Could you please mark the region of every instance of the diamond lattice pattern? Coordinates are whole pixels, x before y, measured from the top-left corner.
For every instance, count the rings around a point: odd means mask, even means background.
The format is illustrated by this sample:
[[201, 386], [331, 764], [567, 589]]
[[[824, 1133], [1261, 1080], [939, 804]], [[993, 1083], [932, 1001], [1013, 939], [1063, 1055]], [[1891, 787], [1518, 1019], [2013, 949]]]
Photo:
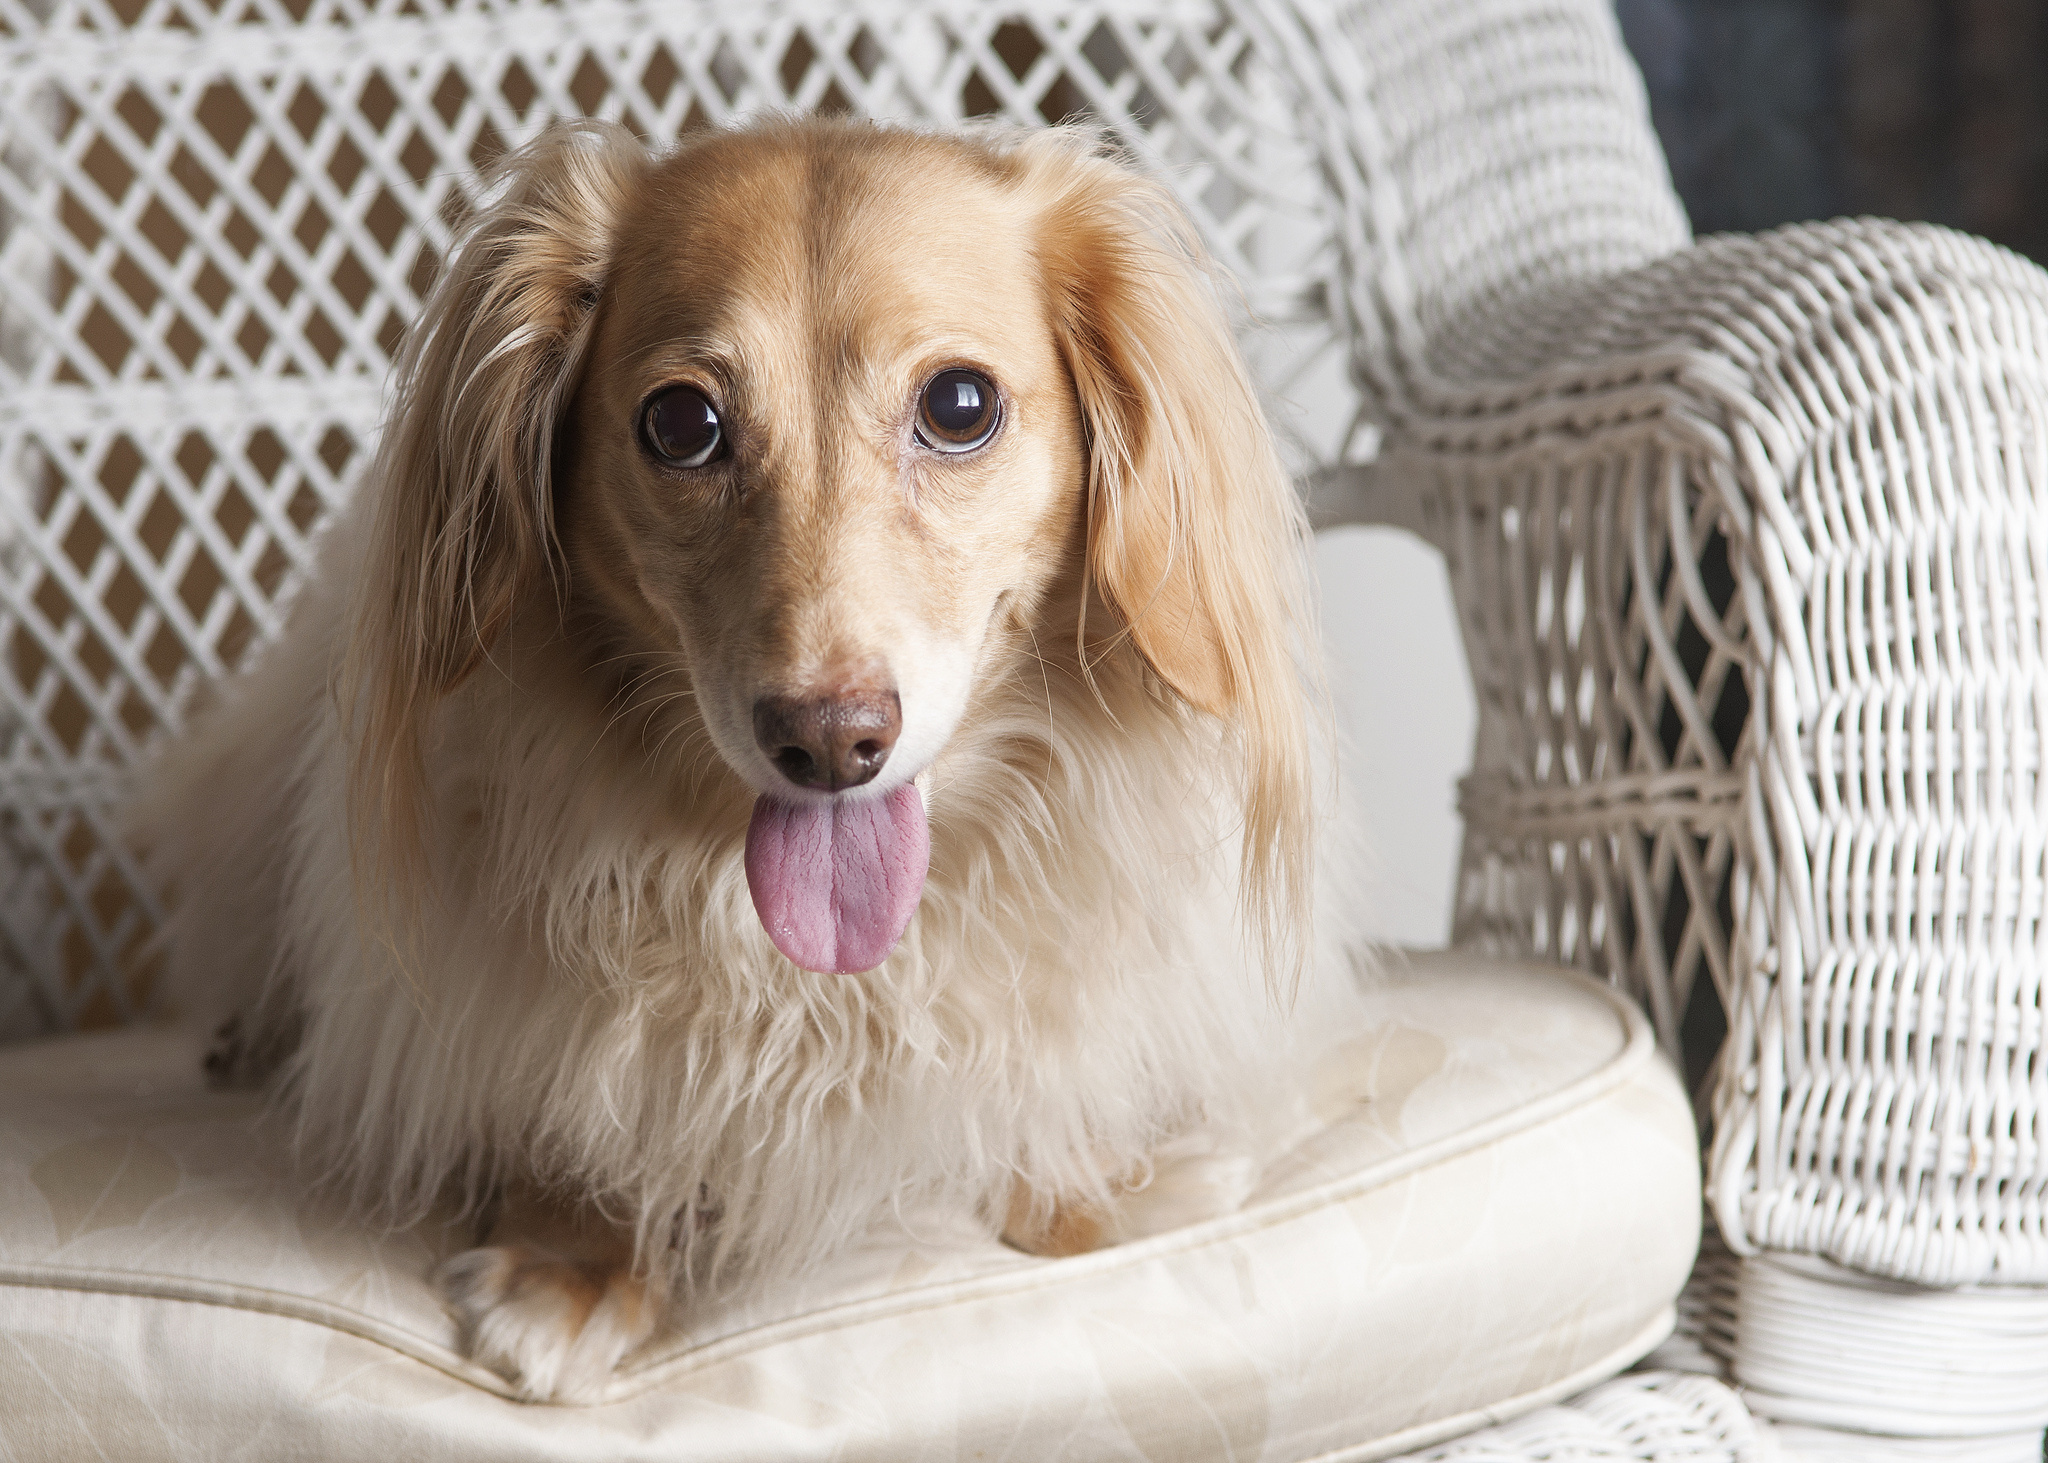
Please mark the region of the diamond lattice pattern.
[[1707, 490], [1713, 467], [1673, 449], [1648, 443], [1613, 460], [1448, 483], [1441, 510], [1482, 718], [1473, 770], [1460, 787], [1466, 827], [1453, 937], [1459, 942], [1556, 959], [1613, 978], [1646, 1006], [1668, 1051], [1683, 1055], [1695, 1089], [1704, 1083], [1724, 1032], [1742, 774], [1740, 749], [1749, 733], [1748, 628], [1720, 492]]

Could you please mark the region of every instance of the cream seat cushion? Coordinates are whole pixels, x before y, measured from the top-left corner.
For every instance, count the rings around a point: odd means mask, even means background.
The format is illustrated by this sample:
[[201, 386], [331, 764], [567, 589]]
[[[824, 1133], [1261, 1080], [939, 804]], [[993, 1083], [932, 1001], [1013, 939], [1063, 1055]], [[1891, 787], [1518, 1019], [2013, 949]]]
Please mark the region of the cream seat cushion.
[[1314, 1074], [1322, 1129], [1272, 1164], [1243, 1212], [1077, 1259], [1037, 1261], [938, 1220], [873, 1244], [792, 1291], [700, 1316], [631, 1359], [610, 1400], [587, 1408], [519, 1404], [496, 1377], [465, 1361], [427, 1279], [439, 1255], [466, 1242], [448, 1226], [372, 1234], [301, 1191], [255, 1097], [206, 1091], [191, 1038], [146, 1030], [57, 1040], [0, 1052], [0, 1456], [25, 1459], [493, 1459], [1007, 1459], [1288, 1460], [1385, 1458], [1567, 1395], [1630, 1363], [1664, 1337], [1696, 1247], [1699, 1199], [1694, 1127], [1679, 1085], [1631, 1003], [1573, 972], [1447, 955], [1400, 963], [1376, 990], [1377, 1029], [1332, 1051]]

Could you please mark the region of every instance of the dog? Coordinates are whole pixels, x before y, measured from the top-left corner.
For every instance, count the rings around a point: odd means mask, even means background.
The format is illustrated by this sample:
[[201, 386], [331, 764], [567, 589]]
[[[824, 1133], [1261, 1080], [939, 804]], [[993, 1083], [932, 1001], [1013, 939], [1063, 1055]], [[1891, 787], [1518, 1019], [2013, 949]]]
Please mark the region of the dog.
[[1345, 1019], [1357, 945], [1313, 806], [1318, 781], [1305, 523], [1230, 332], [1224, 292], [1173, 197], [1080, 129], [952, 134], [855, 122], [782, 119], [692, 136], [659, 158], [616, 126], [559, 124], [506, 161], [408, 338], [380, 451], [276, 643], [163, 764], [138, 828], [174, 897], [165, 971], [177, 1005], [229, 1033], [218, 1075], [273, 1084], [301, 1161], [381, 1223], [406, 1223], [450, 1202], [477, 1224], [476, 1243], [437, 1273], [471, 1351], [533, 1399], [599, 1398], [620, 1361], [696, 1298], [803, 1272], [915, 1203], [955, 1205], [1028, 1252], [1061, 1256], [1237, 1206], [1292, 1110], [1283, 1095], [1305, 1034]]

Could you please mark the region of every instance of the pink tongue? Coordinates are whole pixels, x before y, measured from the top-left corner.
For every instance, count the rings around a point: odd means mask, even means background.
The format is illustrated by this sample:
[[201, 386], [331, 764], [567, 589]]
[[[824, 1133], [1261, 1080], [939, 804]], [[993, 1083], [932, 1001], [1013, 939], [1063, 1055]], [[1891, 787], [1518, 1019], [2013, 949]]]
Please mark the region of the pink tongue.
[[894, 950], [919, 902], [929, 860], [929, 831], [921, 795], [908, 783], [882, 798], [793, 804], [758, 797], [747, 834], [745, 867], [756, 911], [775, 945], [792, 963], [820, 973], [852, 973], [875, 968]]

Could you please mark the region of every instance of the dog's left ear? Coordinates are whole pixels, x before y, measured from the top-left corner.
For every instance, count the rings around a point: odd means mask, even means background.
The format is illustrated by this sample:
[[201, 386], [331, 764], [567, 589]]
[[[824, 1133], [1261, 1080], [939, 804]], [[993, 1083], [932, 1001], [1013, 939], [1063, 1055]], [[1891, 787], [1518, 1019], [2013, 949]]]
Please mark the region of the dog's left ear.
[[1297, 616], [1283, 559], [1299, 552], [1304, 532], [1296, 499], [1275, 456], [1266, 422], [1219, 305], [1201, 244], [1166, 191], [1122, 167], [1079, 150], [1073, 138], [1050, 132], [1024, 145], [1027, 156], [1061, 166], [1063, 187], [1042, 215], [1038, 244], [1061, 341], [1088, 433], [1089, 569], [1095, 588], [1124, 621], [1135, 647], [1163, 682], [1195, 708], [1229, 720], [1245, 712], [1274, 676], [1296, 683], [1281, 638]]
[[1018, 145], [1029, 187], [1039, 195], [1037, 249], [1058, 336], [1074, 383], [1088, 438], [1088, 573], [1097, 592], [1120, 617], [1145, 664], [1187, 705], [1226, 722], [1244, 762], [1246, 883], [1273, 926], [1293, 924], [1306, 911], [1307, 765], [1304, 682], [1295, 654], [1307, 632], [1305, 521], [1234, 343], [1203, 248], [1185, 215], [1167, 191], [1094, 152], [1088, 134], [1055, 128]]

